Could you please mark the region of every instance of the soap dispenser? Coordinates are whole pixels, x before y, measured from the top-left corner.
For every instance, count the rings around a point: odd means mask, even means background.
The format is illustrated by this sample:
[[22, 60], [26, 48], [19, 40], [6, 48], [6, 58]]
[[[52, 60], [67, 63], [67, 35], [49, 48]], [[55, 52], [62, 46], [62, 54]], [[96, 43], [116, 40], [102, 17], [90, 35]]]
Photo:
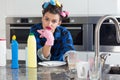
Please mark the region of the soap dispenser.
[[12, 37], [11, 49], [12, 55], [12, 61], [11, 68], [15, 69], [18, 68], [19, 68], [18, 59], [18, 45], [19, 45], [16, 39], [16, 36], [14, 34]]

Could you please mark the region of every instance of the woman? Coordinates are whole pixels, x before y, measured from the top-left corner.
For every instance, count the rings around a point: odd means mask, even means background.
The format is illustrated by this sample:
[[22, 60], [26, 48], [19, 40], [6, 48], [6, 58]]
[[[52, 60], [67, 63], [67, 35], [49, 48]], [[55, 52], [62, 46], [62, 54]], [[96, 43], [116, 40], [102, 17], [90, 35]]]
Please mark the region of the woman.
[[43, 13], [42, 22], [41, 24], [36, 24], [32, 26], [30, 32], [34, 33], [35, 37], [36, 37], [37, 45], [37, 52], [38, 62], [41, 61], [47, 60], [58, 61], [63, 61], [64, 59], [65, 54], [67, 51], [74, 50], [74, 48], [72, 38], [70, 32], [64, 27], [60, 26], [61, 23], [63, 18], [67, 18], [68, 14], [68, 12], [64, 11], [62, 11], [62, 5], [57, 1], [52, 0], [49, 2], [45, 2], [42, 6], [43, 8], [42, 15]]

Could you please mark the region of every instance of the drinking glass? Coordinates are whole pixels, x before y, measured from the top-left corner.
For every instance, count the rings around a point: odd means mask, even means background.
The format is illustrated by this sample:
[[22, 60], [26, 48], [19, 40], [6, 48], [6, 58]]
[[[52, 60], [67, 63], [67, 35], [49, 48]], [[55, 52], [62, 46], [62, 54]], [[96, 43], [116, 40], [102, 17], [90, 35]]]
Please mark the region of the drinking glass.
[[101, 67], [100, 60], [98, 60], [98, 62], [95, 68], [95, 62], [93, 61], [97, 61], [93, 59], [95, 58], [92, 58], [88, 60], [89, 64], [89, 79], [92, 80], [99, 80], [101, 77]]
[[66, 54], [68, 54], [67, 59], [69, 70], [72, 70], [76, 68], [76, 51], [70, 51]]

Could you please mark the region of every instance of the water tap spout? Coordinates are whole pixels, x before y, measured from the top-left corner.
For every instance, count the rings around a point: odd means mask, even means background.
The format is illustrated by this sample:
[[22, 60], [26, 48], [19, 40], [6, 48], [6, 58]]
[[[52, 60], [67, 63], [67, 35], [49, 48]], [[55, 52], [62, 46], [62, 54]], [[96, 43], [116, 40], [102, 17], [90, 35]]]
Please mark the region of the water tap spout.
[[112, 20], [113, 24], [115, 25], [116, 31], [116, 37], [119, 44], [120, 42], [120, 27], [118, 21], [114, 16], [106, 15], [104, 16], [99, 19], [95, 28], [95, 54], [94, 58], [95, 60], [94, 69], [97, 73], [98, 71], [98, 67], [99, 61], [98, 63], [99, 59], [99, 56], [100, 58], [99, 54], [100, 48], [99, 50], [100, 44], [100, 40], [99, 42], [100, 38], [100, 29], [103, 22], [108, 19]]

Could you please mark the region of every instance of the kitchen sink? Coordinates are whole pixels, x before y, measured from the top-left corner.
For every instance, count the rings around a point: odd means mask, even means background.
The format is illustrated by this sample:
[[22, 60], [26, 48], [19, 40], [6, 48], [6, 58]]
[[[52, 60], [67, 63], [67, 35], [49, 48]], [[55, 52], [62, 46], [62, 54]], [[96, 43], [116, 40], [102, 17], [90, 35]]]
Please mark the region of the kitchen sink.
[[118, 65], [113, 65], [115, 66], [111, 65], [105, 65], [103, 68], [103, 72], [107, 74], [113, 74], [120, 75], [120, 66]]
[[113, 65], [115, 66], [111, 65], [113, 66], [108, 65], [104, 67], [103, 70], [103, 76], [102, 74], [103, 79], [101, 80], [120, 80], [120, 66], [116, 65], [117, 66]]
[[109, 74], [119, 74], [120, 76], [120, 67], [111, 67], [108, 73]]

